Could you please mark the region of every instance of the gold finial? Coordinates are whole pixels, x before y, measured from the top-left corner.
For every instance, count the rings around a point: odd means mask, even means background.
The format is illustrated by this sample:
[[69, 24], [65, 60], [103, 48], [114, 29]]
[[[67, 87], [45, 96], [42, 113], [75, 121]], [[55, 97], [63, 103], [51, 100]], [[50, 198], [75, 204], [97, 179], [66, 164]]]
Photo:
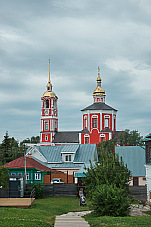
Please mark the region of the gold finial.
[[48, 81], [50, 84], [50, 58], [49, 61], [49, 81]]

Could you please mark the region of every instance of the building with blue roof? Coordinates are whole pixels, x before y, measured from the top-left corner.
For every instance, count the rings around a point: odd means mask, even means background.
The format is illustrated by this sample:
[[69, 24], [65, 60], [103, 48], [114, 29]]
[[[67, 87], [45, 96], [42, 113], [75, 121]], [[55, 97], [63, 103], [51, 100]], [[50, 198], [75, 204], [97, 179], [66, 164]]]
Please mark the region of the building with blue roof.
[[130, 170], [132, 174], [132, 178], [130, 182], [130, 186], [142, 186], [146, 185], [146, 177], [145, 160], [145, 151], [143, 147], [137, 146], [122, 146], [118, 147], [115, 147], [115, 153], [118, 154], [120, 159], [122, 156], [122, 161], [123, 159], [125, 166], [126, 164], [129, 170]]
[[28, 150], [26, 155], [31, 157], [37, 161], [51, 169], [58, 170], [65, 173], [68, 173], [68, 175], [72, 175], [75, 179], [75, 183], [77, 183], [78, 179], [76, 179], [83, 176], [84, 168], [85, 166], [88, 167], [90, 166], [90, 160], [93, 164], [94, 163], [98, 160], [97, 149], [95, 144], [73, 144], [71, 145], [50, 146], [34, 146]]

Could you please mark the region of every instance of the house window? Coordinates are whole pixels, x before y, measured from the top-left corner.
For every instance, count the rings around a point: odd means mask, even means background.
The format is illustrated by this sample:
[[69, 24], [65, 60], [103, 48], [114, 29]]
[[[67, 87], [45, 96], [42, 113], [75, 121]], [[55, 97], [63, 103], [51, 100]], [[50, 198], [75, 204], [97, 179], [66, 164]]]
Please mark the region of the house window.
[[65, 158], [66, 163], [67, 162], [71, 162], [71, 155], [66, 155]]
[[12, 176], [17, 174], [14, 172], [11, 173]]
[[93, 118], [92, 120], [93, 128], [97, 128], [97, 118]]
[[45, 130], [49, 130], [49, 123], [47, 122], [45, 122]]
[[35, 180], [41, 180], [41, 173], [35, 173]]
[[29, 173], [26, 173], [26, 180], [29, 180]]
[[46, 100], [45, 103], [45, 108], [49, 108], [49, 100]]
[[21, 176], [22, 174], [22, 172], [18, 172], [18, 175]]

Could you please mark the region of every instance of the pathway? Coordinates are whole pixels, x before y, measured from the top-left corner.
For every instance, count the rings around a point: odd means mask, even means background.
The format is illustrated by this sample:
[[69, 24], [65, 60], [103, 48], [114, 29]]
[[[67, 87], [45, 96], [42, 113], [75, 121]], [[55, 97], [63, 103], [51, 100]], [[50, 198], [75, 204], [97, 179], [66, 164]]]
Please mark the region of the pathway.
[[69, 213], [58, 216], [56, 216], [56, 219], [54, 227], [72, 227], [70, 226], [75, 227], [90, 227], [90, 225], [84, 220], [85, 219], [80, 216], [83, 216], [91, 212], [92, 211], [84, 211], [80, 212], [69, 212]]
[[[54, 227], [86, 227], [90, 227], [90, 225], [80, 216], [83, 216], [91, 212], [92, 211], [83, 211], [79, 212], [69, 212], [69, 213], [58, 216], [56, 216], [56, 219]], [[151, 216], [142, 212], [150, 210], [150, 206], [148, 206], [148, 205], [141, 209], [139, 209], [138, 205], [136, 205], [132, 204], [131, 207], [130, 216]]]

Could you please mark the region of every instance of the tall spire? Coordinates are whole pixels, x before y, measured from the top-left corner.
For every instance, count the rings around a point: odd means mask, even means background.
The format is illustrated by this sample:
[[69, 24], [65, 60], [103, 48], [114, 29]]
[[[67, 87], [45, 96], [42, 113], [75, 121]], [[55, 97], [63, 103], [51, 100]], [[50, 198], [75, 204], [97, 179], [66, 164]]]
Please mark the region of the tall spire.
[[52, 85], [50, 81], [50, 58], [49, 61], [49, 78], [47, 86], [47, 90], [53, 91], [52, 90]]
[[49, 61], [49, 81], [48, 81], [50, 84], [50, 58]]
[[97, 84], [99, 86], [101, 86], [101, 82], [100, 73], [100, 69], [98, 65], [98, 71]]

